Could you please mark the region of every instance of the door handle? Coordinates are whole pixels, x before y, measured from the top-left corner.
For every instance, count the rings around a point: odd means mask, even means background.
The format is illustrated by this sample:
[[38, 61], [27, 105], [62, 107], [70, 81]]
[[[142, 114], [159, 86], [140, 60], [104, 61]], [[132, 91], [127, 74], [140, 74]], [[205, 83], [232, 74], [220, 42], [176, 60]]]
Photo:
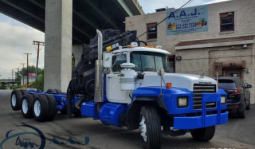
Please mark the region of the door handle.
[[108, 77], [108, 79], [111, 79], [113, 77]]

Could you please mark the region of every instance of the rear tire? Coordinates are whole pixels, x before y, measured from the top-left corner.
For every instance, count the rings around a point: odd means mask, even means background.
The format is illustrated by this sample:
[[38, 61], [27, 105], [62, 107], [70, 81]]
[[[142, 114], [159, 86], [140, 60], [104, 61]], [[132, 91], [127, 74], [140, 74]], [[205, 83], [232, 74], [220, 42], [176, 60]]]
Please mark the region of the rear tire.
[[20, 91], [22, 95], [23, 96], [28, 94], [27, 90], [20, 90]]
[[206, 142], [212, 139], [215, 133], [215, 126], [210, 126], [210, 127], [195, 129], [191, 132], [191, 134], [193, 138], [194, 139], [198, 141]]
[[59, 89], [55, 89], [55, 92], [59, 94], [63, 92]]
[[54, 89], [49, 89], [45, 92], [48, 93], [56, 93], [56, 90]]
[[160, 149], [161, 147], [161, 127], [160, 118], [156, 109], [152, 106], [145, 106], [141, 108], [140, 117], [140, 130], [142, 138], [143, 144], [144, 149]]
[[33, 116], [33, 103], [34, 99], [32, 95], [26, 94], [28, 95], [24, 95], [22, 98], [22, 104], [21, 108], [22, 114], [24, 118], [32, 118]]
[[14, 111], [17, 111], [21, 109], [21, 101], [22, 95], [20, 91], [18, 90], [13, 90], [11, 94], [10, 103], [11, 101], [11, 106]]
[[49, 113], [49, 105], [47, 99], [45, 95], [37, 95], [39, 96], [35, 96], [35, 99], [33, 105], [33, 115], [36, 121], [38, 122], [42, 122], [46, 120], [47, 120]]
[[55, 99], [52, 95], [46, 95], [47, 100], [49, 105], [49, 112], [48, 119], [46, 120], [51, 121], [55, 118], [57, 111], [57, 107], [56, 109], [57, 105]]

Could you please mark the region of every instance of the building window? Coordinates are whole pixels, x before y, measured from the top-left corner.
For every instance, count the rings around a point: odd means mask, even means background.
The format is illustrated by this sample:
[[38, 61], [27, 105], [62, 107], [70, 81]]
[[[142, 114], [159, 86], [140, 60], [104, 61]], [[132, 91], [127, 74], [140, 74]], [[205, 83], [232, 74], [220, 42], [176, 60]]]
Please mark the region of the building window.
[[148, 24], [147, 25], [147, 37], [148, 41], [150, 39], [157, 39], [157, 23], [150, 23]]
[[229, 13], [224, 13], [220, 14], [220, 20], [221, 28], [221, 32], [230, 31], [234, 31], [234, 12], [227, 12]]

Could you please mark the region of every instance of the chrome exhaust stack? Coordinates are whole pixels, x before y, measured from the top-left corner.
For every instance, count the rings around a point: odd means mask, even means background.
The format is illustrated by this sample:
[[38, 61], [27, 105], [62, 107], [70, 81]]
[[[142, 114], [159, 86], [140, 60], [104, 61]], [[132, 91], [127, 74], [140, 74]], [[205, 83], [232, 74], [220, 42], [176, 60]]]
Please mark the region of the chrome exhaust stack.
[[98, 60], [96, 60], [95, 73], [95, 87], [94, 102], [103, 102], [103, 48], [102, 50], [103, 46], [103, 36], [100, 30], [96, 29], [98, 30], [96, 31], [98, 36]]

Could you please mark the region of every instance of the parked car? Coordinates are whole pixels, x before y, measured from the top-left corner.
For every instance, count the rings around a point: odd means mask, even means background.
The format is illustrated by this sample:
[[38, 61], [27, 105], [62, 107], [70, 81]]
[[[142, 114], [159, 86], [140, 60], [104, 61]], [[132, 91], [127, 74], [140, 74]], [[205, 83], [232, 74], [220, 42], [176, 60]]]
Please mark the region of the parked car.
[[219, 89], [224, 89], [227, 94], [227, 109], [230, 113], [234, 113], [238, 115], [238, 117], [243, 118], [245, 118], [245, 110], [250, 110], [250, 93], [249, 88], [251, 88], [253, 87], [249, 84], [244, 83], [244, 82], [241, 78], [237, 77], [220, 77], [219, 80]]

